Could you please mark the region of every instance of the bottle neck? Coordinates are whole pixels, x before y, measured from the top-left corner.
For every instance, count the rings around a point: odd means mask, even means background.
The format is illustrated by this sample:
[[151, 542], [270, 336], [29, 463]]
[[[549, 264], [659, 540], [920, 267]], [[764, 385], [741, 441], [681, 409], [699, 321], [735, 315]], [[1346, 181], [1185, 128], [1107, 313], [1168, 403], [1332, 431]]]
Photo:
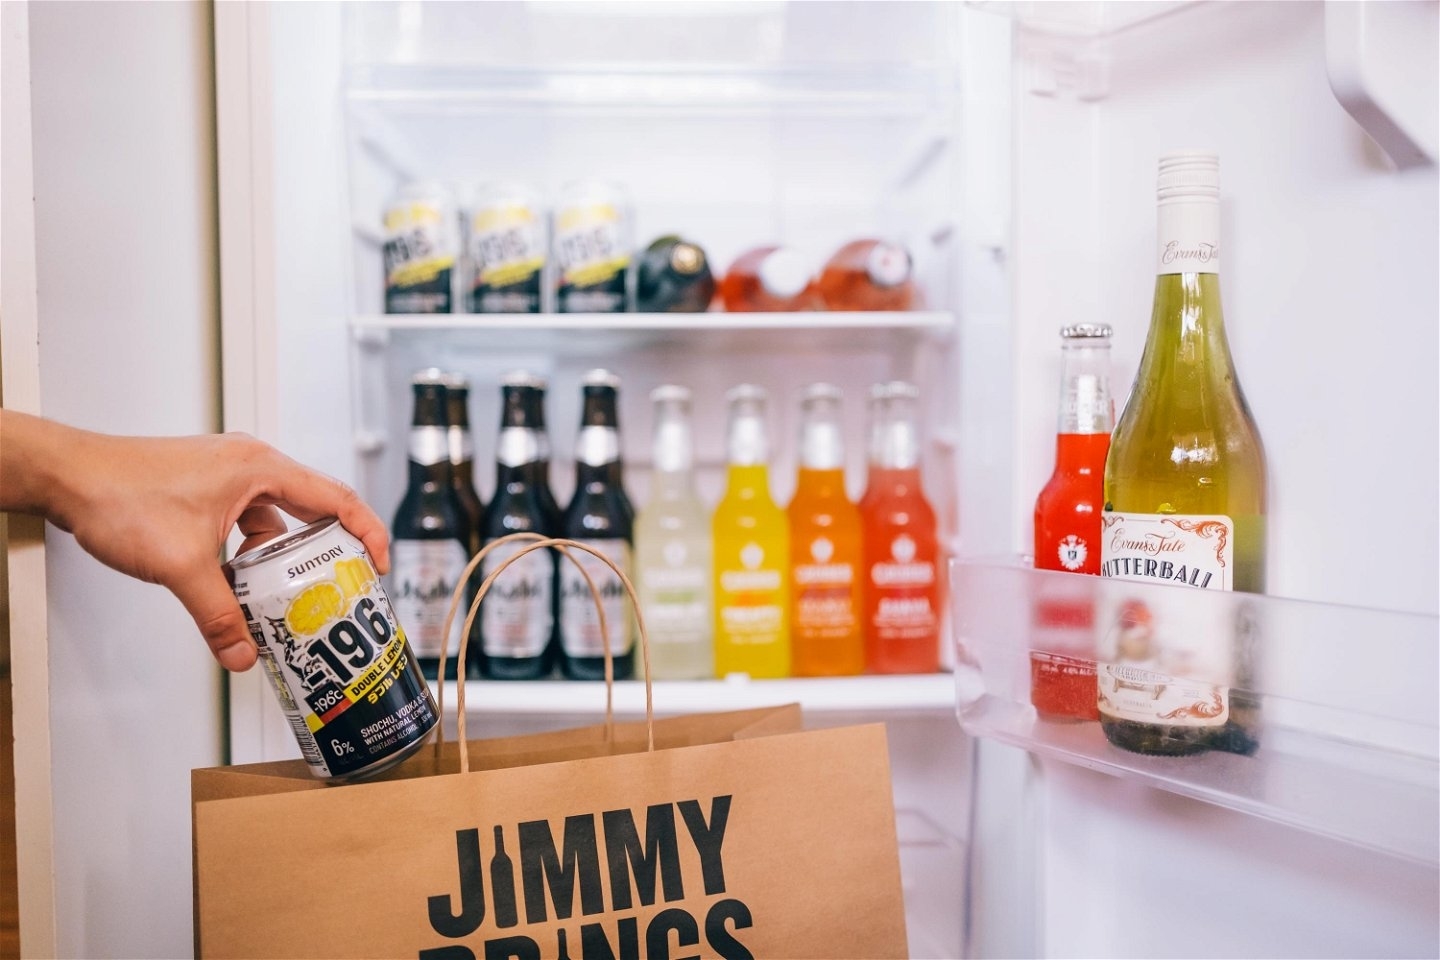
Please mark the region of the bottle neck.
[[728, 462], [732, 467], [762, 467], [768, 462], [768, 439], [763, 419], [755, 415], [741, 415], [732, 417], [728, 430], [727, 441]]
[[412, 466], [426, 468], [443, 463], [448, 467], [450, 463], [450, 447], [446, 427], [432, 424], [418, 424], [411, 427], [408, 442], [408, 458]]
[[1199, 273], [1218, 277], [1220, 260], [1220, 206], [1216, 199], [1186, 197], [1162, 200], [1157, 207], [1157, 276]]
[[813, 471], [828, 471], [842, 468], [844, 463], [844, 447], [839, 423], [827, 418], [823, 419], [817, 418], [805, 424], [802, 432], [800, 448], [800, 462], [802, 468]]
[[536, 432], [528, 427], [507, 426], [502, 429], [497, 440], [497, 476], [497, 491], [510, 484], [526, 482], [533, 476], [539, 456], [539, 447]]
[[732, 464], [727, 469], [727, 496], [751, 497], [763, 494], [768, 497], [769, 493], [768, 468], [765, 464]]
[[1234, 391], [1235, 383], [1231, 374], [1231, 360], [1222, 314], [1218, 275], [1213, 273], [1163, 274], [1157, 277], [1151, 325], [1135, 383], [1172, 383], [1188, 385], [1179, 395], [1200, 402], [1208, 392], [1201, 384], [1210, 384], [1209, 390]]
[[803, 466], [798, 471], [796, 490], [796, 496], [810, 496], [824, 498], [844, 495], [845, 489], [844, 470], [839, 467], [822, 469]]
[[1113, 401], [1109, 387], [1109, 341], [1098, 340], [1088, 343], [1083, 341], [1067, 342], [1063, 349], [1063, 354], [1060, 402], [1057, 433], [1064, 435], [1111, 433], [1114, 425]]
[[656, 424], [653, 448], [654, 464], [657, 477], [666, 474], [689, 474], [693, 465], [693, 445], [689, 423], [680, 416], [662, 418]]
[[878, 427], [873, 435], [870, 456], [870, 467], [893, 471], [918, 469], [920, 456], [919, 436], [915, 423], [907, 419], [899, 419], [885, 423]]

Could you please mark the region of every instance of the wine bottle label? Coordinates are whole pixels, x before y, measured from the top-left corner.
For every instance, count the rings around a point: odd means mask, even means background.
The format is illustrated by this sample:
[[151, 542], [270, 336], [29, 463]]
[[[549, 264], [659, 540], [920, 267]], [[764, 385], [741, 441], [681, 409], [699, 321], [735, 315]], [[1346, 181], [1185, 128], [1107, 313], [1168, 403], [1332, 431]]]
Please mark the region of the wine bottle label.
[[1158, 207], [1158, 231], [1157, 274], [1205, 273], [1218, 274], [1220, 250], [1219, 237], [1219, 203], [1201, 200], [1188, 202], [1165, 202]]
[[645, 565], [640, 571], [642, 600], [649, 637], [656, 646], [708, 643], [710, 615], [707, 593], [709, 571], [707, 566], [701, 566], [683, 541], [673, 540], [665, 543], [657, 563]]
[[[572, 550], [571, 554], [589, 575], [600, 595], [606, 622], [606, 633], [602, 634], [594, 597], [579, 567], [569, 559], [560, 557], [560, 598], [559, 609], [561, 644], [566, 655], [573, 657], [600, 657], [604, 656], [607, 634], [612, 655], [620, 656], [630, 652], [633, 638], [632, 614], [629, 597], [619, 578], [604, 562], [588, 553]], [[598, 550], [629, 575], [631, 570], [631, 547], [626, 541], [615, 539], [585, 539], [577, 541]]]
[[[1213, 727], [1228, 721], [1232, 656], [1226, 611], [1217, 605], [1187, 603], [1184, 592], [1156, 590], [1137, 597], [1107, 590], [1097, 611], [1099, 707], [1101, 714], [1115, 719], [1169, 726]], [[1234, 564], [1234, 523], [1224, 515], [1170, 515], [1105, 513], [1102, 519], [1102, 576], [1132, 581], [1190, 586], [1216, 590], [1231, 590]]]
[[463, 573], [467, 560], [464, 547], [456, 540], [397, 540], [391, 542], [392, 583], [390, 594], [396, 618], [406, 633], [418, 657], [429, 659], [439, 657], [443, 646], [451, 658], [458, 654], [464, 619], [458, 613], [448, 638], [443, 637], [444, 623], [454, 590]]
[[451, 276], [456, 257], [451, 234], [445, 224], [446, 210], [442, 204], [428, 201], [398, 203], [387, 209], [384, 219], [385, 239], [383, 249], [386, 307], [388, 313], [451, 313]]
[[[496, 579], [482, 604], [481, 627], [485, 655], [497, 658], [527, 658], [541, 655], [549, 640], [553, 623], [552, 599], [554, 560], [550, 550], [535, 550], [515, 561]], [[482, 563], [482, 576], [488, 577], [501, 563], [528, 545], [523, 543], [509, 543], [495, 548]]]

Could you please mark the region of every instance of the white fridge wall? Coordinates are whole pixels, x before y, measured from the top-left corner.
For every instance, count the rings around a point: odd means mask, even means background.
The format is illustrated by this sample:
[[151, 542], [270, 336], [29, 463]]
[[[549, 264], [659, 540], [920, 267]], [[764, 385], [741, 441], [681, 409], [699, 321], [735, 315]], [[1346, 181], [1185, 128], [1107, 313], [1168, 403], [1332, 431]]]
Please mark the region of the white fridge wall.
[[[1440, 459], [1440, 385], [1437, 381], [1438, 261], [1436, 167], [1397, 172], [1332, 96], [1326, 71], [1325, 5], [1314, 2], [1195, 5], [1107, 38], [1068, 45], [1109, 79], [1096, 99], [1081, 102], [1073, 89], [1038, 97], [1054, 80], [1048, 42], [1022, 36], [1017, 76], [1016, 311], [1017, 488], [1037, 492], [1053, 466], [1054, 409], [1059, 373], [1058, 328], [1073, 322], [1104, 322], [1114, 326], [1116, 412], [1129, 391], [1148, 327], [1153, 289], [1155, 163], [1161, 152], [1184, 148], [1213, 148], [1221, 155], [1223, 290], [1226, 324], [1238, 374], [1266, 445], [1270, 475], [1268, 592], [1280, 596], [1430, 613], [1437, 611], [1437, 463]], [[1013, 516], [1016, 545], [1028, 552], [1030, 516], [1020, 509]], [[1404, 511], [1401, 523], [1380, 520], [1381, 505]]]
[[[41, 413], [78, 426], [121, 434], [159, 435], [213, 432], [219, 422], [211, 27], [208, 8], [199, 4], [122, 5], [79, 3], [30, 5], [35, 216], [39, 298]], [[178, 957], [191, 952], [189, 770], [223, 761], [222, 689], [219, 671], [190, 619], [168, 592], [103, 568], [65, 534], [50, 527], [46, 535], [54, 824], [55, 949], [59, 957]]]

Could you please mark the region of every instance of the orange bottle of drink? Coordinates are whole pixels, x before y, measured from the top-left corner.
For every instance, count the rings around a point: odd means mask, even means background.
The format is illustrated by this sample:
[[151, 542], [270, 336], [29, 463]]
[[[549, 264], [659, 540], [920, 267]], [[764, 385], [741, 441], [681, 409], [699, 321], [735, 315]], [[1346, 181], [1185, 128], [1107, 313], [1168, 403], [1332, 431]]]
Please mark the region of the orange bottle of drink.
[[915, 408], [918, 392], [911, 384], [894, 382], [875, 386], [871, 393], [871, 442], [867, 488], [860, 505], [864, 539], [863, 562], [864, 620], [867, 668], [874, 673], [925, 673], [938, 671], [943, 587], [936, 517], [922, 490], [919, 457], [919, 442]]
[[840, 418], [841, 390], [829, 384], [814, 384], [803, 395], [799, 467], [796, 491], [788, 510], [791, 551], [791, 620], [792, 672], [797, 676], [836, 676], [861, 674], [864, 668], [864, 648], [861, 624], [860, 570], [862, 562], [862, 528], [859, 511], [845, 494], [844, 455]]
[[813, 281], [813, 271], [803, 256], [787, 247], [762, 246], [743, 253], [731, 266], [720, 285], [720, 295], [726, 310], [730, 312], [786, 312], [824, 309]]
[[[1108, 378], [1111, 328], [1105, 325], [1074, 325], [1061, 330], [1063, 356], [1056, 461], [1053, 474], [1037, 498], [1034, 511], [1034, 564], [1037, 569], [1099, 575], [1101, 567], [1100, 544], [1104, 473], [1114, 416]], [[1072, 598], [1061, 583], [1046, 583], [1034, 606], [1030, 656], [1032, 704], [1043, 718], [1099, 720], [1096, 690], [1092, 605], [1086, 591], [1078, 590]]]
[[849, 242], [840, 248], [825, 265], [818, 280], [818, 288], [827, 310], [834, 311], [903, 311], [911, 308], [915, 299], [912, 258], [908, 251], [898, 244], [878, 239], [862, 239]]

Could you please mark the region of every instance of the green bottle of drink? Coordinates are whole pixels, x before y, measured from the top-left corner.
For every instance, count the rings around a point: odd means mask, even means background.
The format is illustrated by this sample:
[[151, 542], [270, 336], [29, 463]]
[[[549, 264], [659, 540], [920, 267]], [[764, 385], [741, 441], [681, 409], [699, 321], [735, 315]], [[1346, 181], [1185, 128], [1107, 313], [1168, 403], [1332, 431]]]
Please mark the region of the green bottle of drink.
[[[1236, 375], [1223, 323], [1219, 284], [1219, 179], [1216, 155], [1185, 151], [1164, 156], [1159, 161], [1157, 277], [1151, 326], [1130, 398], [1114, 432], [1106, 464], [1101, 546], [1102, 576], [1136, 581], [1258, 593], [1265, 589], [1266, 462], [1262, 443]], [[1232, 621], [1228, 606], [1185, 604], [1186, 595], [1158, 590], [1117, 597], [1099, 619], [1100, 668], [1097, 672], [1101, 723], [1110, 742], [1137, 752], [1174, 755], [1214, 748], [1249, 754], [1258, 746], [1258, 708], [1253, 698], [1248, 628]]]

